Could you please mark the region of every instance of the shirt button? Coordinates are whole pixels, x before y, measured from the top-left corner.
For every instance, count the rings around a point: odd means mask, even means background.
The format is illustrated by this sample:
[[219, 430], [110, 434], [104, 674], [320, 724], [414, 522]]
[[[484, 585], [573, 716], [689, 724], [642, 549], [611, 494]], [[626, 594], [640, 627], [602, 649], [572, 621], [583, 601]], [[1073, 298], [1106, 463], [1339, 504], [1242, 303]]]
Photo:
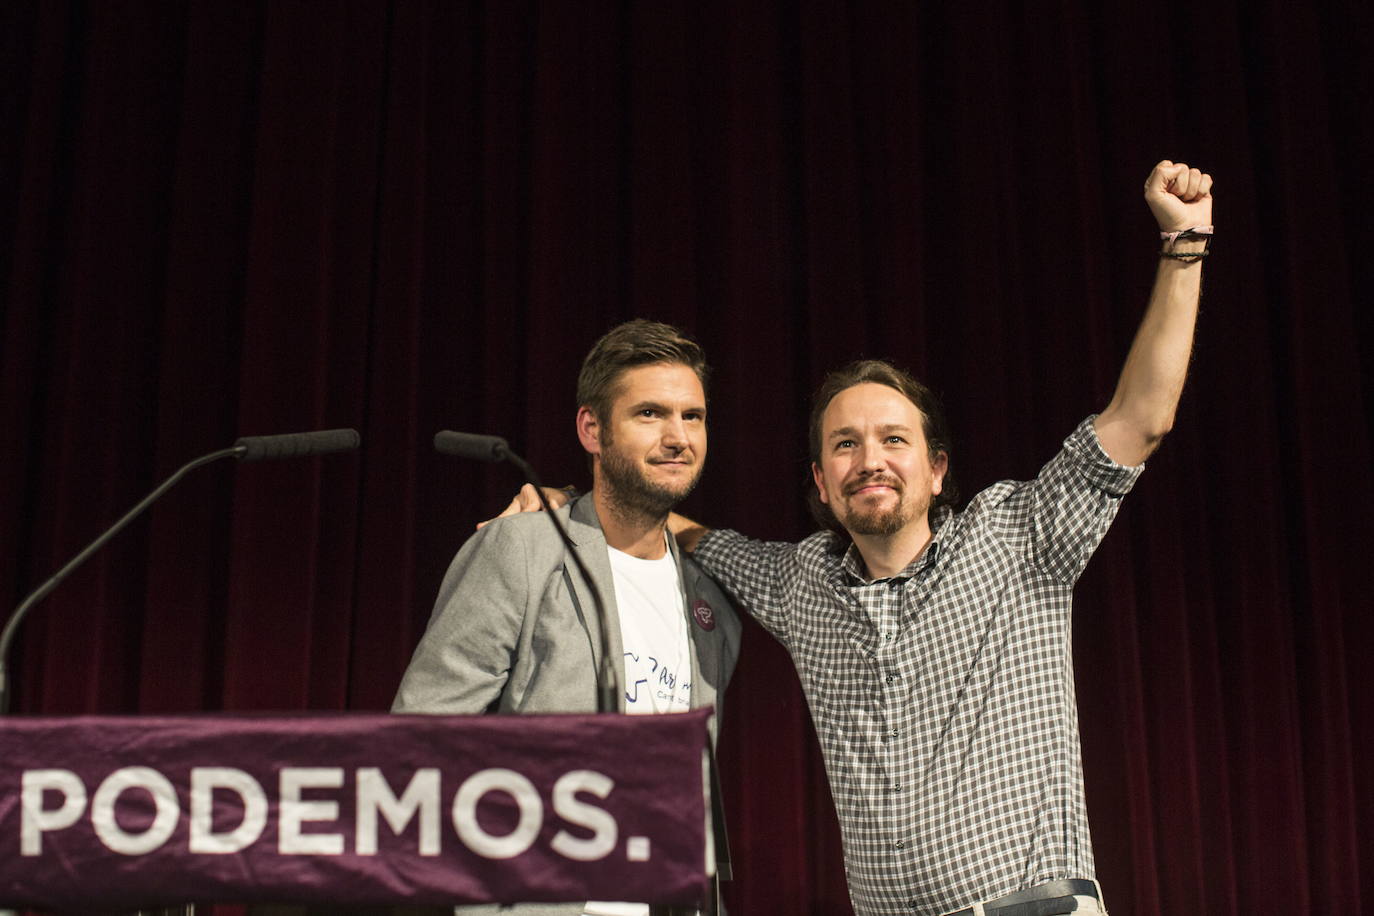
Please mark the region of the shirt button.
[[884, 634], [884, 641], [891, 641], [893, 638], [893, 634], [889, 633]]
[[896, 675], [892, 674], [886, 675], [886, 682], [889, 684], [893, 683], [896, 679]]
[[904, 849], [904, 842], [899, 840], [894, 844], [896, 849]]
[[890, 732], [890, 737], [894, 738], [898, 737], [899, 733], [898, 729], [892, 729]]

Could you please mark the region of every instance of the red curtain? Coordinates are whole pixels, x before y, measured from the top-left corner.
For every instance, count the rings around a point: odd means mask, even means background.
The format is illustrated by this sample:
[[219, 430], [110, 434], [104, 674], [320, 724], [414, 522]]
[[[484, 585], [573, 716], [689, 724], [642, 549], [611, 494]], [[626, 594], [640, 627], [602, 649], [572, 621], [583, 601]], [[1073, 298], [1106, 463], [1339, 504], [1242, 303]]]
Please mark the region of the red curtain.
[[[1104, 406], [1144, 304], [1157, 242], [1139, 187], [1156, 159], [1184, 159], [1216, 175], [1218, 238], [1207, 269], [1195, 364], [1177, 424], [1077, 589], [1075, 646], [1088, 797], [1101, 877], [1114, 913], [1368, 912], [1374, 905], [1374, 696], [1360, 674], [1374, 634], [1365, 576], [1371, 550], [1374, 324], [1360, 298], [1371, 288], [1374, 13], [1367, 3], [1150, 6], [1106, 15], [1097, 4], [718, 3], [207, 3], [0, 4], [0, 280], [4, 281], [0, 591], [11, 607], [175, 467], [240, 436], [353, 425], [364, 439], [357, 455], [198, 471], [47, 600], [25, 625], [15, 653], [17, 710], [30, 713], [386, 709], [453, 550], [518, 484], [510, 469], [454, 464], [428, 447], [440, 427], [502, 434], [555, 482], [588, 483], [572, 427], [575, 370], [590, 343], [612, 324], [637, 314], [677, 323], [697, 335], [715, 363], [710, 471], [687, 512], [765, 538], [803, 537], [807, 395], [827, 368], [861, 355], [891, 357], [942, 392], [956, 430], [954, 466], [967, 495], [1000, 478], [1031, 476], [1081, 417]], [[733, 687], [722, 751], [738, 874], [729, 901], [738, 914], [848, 913], [836, 825], [807, 713], [786, 654], [752, 625]]]

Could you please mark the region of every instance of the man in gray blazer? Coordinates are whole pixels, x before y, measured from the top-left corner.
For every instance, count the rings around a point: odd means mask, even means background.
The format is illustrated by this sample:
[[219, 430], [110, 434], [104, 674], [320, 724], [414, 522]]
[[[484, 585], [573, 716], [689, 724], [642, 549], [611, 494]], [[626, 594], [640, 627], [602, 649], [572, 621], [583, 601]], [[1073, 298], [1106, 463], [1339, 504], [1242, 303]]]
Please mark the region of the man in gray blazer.
[[[579, 374], [577, 433], [592, 462], [593, 489], [559, 511], [579, 554], [605, 600], [611, 658], [622, 659], [621, 710], [630, 713], [656, 713], [711, 706], [718, 708], [739, 651], [740, 623], [723, 592], [677, 546], [666, 530], [667, 513], [694, 488], [706, 460], [706, 365], [700, 347], [669, 326], [637, 319], [612, 329], [590, 351]], [[541, 713], [594, 711], [601, 636], [592, 593], [546, 518], [522, 514], [487, 524], [462, 547], [445, 576], [429, 625], [401, 682], [392, 711], [411, 713]], [[529, 904], [499, 909], [524, 916], [595, 916], [650, 911], [621, 904], [590, 902], [561, 905]], [[479, 907], [464, 912], [496, 912], [497, 907]]]

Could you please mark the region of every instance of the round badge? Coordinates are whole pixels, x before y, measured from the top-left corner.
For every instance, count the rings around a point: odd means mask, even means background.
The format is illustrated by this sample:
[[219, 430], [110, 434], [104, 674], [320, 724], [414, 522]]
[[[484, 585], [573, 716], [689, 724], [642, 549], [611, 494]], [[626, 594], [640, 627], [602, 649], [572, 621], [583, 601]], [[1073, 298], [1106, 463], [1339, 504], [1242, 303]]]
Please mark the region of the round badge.
[[692, 609], [692, 614], [693, 618], [699, 627], [706, 631], [713, 631], [716, 625], [713, 608], [704, 600], [698, 599], [693, 602]]

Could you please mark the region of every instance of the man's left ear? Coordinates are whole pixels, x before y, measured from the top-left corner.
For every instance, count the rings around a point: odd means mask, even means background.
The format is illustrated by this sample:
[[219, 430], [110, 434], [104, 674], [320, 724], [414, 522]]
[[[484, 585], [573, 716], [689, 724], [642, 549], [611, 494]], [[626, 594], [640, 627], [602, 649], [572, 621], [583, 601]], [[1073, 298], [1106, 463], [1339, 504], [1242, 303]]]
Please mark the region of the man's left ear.
[[932, 485], [932, 495], [939, 495], [942, 491], [943, 485], [943, 481], [948, 469], [948, 454], [942, 451], [931, 461], [933, 478]]

